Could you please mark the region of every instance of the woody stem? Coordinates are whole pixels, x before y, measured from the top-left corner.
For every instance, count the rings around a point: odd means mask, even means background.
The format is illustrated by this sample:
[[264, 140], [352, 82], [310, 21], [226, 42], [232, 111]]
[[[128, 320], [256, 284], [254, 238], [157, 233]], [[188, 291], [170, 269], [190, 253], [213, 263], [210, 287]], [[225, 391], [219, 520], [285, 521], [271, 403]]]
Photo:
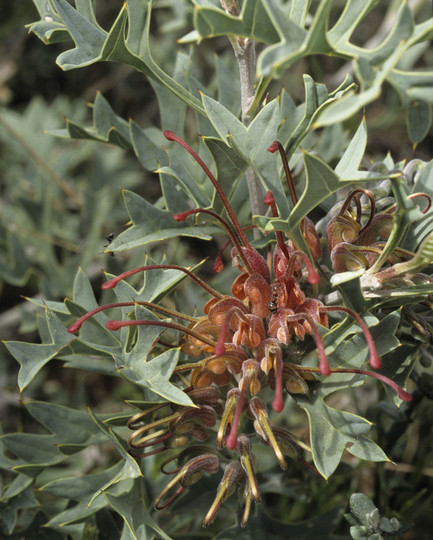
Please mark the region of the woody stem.
[[[254, 83], [256, 67], [256, 63], [255, 42], [250, 39], [238, 36], [229, 36], [239, 68], [242, 118], [242, 122], [245, 126], [249, 125], [253, 118], [254, 113], [251, 109], [255, 96], [255, 88]], [[252, 214], [264, 214], [265, 209], [263, 202], [263, 191], [259, 180], [251, 165], [245, 173], [247, 181], [250, 198]], [[240, 16], [240, 11], [238, 3], [234, 1], [221, 0], [221, 5], [227, 12], [233, 16]]]

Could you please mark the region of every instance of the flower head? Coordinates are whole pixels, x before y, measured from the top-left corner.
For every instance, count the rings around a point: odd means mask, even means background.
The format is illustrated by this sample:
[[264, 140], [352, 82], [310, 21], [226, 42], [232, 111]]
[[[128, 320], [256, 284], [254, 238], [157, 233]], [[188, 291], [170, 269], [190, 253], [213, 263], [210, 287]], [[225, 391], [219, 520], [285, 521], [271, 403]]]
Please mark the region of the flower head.
[[[105, 309], [142, 305], [156, 314], [181, 320], [173, 322], [160, 318], [149, 320], [110, 320], [106, 326], [111, 330], [136, 326], [156, 326], [181, 333], [179, 342], [162, 346], [180, 345], [181, 350], [191, 357], [191, 362], [177, 365], [174, 372], [182, 381], [183, 389], [195, 406], [164, 404], [154, 405], [134, 415], [127, 424], [133, 432], [129, 440], [130, 452], [138, 458], [164, 452], [171, 455], [161, 466], [162, 473], [174, 475], [155, 501], [155, 509], [164, 508], [204, 474], [215, 474], [224, 469], [215, 499], [204, 520], [205, 527], [210, 524], [221, 505], [238, 484], [242, 494], [242, 525], [246, 524], [253, 505], [261, 502], [261, 496], [255, 468], [254, 445], [260, 441], [271, 448], [281, 469], [287, 470], [287, 457], [298, 460], [315, 470], [303, 456], [306, 445], [281, 427], [273, 426], [270, 411], [281, 414], [285, 405], [285, 394], [308, 394], [310, 384], [315, 382], [317, 376], [328, 376], [333, 373], [354, 373], [373, 376], [393, 388], [403, 400], [410, 400], [411, 396], [383, 375], [359, 369], [335, 367], [329, 364], [321, 331], [329, 327], [329, 313], [339, 312], [351, 317], [360, 326], [370, 352], [369, 361], [372, 369], [380, 369], [381, 363], [370, 331], [360, 316], [345, 306], [327, 306], [316, 296], [320, 278], [314, 263], [321, 257], [321, 242], [312, 222], [305, 216], [300, 228], [311, 253], [304, 253], [280, 232], [276, 232], [276, 246], [269, 250], [266, 258], [253, 247], [217, 180], [192, 148], [170, 131], [165, 131], [166, 138], [182, 145], [201, 166], [217, 191], [229, 218], [229, 222], [210, 209], [190, 209], [173, 217], [180, 222], [198, 214], [206, 214], [215, 220], [228, 235], [233, 245], [231, 254], [232, 264], [240, 272], [232, 284], [230, 295], [222, 295], [186, 268], [174, 265], [148, 265], [124, 273], [106, 282], [103, 289], [113, 288], [121, 281], [138, 272], [171, 269], [183, 272], [211, 297], [204, 307], [202, 315], [194, 317], [150, 302], [124, 302], [102, 306], [88, 313], [68, 328], [74, 334], [88, 318]], [[368, 265], [381, 254], [380, 242], [389, 235], [389, 213], [376, 214], [374, 198], [369, 191], [355, 190], [328, 226], [328, 243], [337, 272], [343, 259], [346, 269], [355, 263]], [[307, 340], [309, 335], [314, 339], [318, 356], [318, 367], [304, 366], [300, 363], [288, 361], [286, 353], [289, 345]], [[298, 202], [287, 160], [280, 143], [276, 140], [268, 151], [280, 151], [293, 205]], [[362, 224], [358, 198], [361, 193], [370, 200], [371, 214], [366, 224]], [[278, 213], [272, 193], [268, 192], [264, 200], [276, 218]], [[168, 473], [167, 466], [175, 461], [178, 465]], [[273, 400], [266, 401], [270, 392]], [[216, 269], [222, 268], [220, 259]], [[371, 251], [363, 247], [366, 242]]]

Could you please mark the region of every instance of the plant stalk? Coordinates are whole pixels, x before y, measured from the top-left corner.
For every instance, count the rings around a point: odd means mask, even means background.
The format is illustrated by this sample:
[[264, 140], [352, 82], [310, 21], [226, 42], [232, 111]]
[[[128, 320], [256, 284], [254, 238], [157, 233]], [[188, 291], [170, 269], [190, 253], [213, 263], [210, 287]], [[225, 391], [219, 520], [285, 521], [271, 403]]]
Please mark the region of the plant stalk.
[[[228, 35], [229, 39], [232, 45], [239, 67], [241, 98], [241, 116], [242, 122], [247, 128], [254, 116], [250, 109], [255, 97], [255, 89], [254, 85], [256, 68], [256, 62], [255, 45], [254, 41], [240, 36]], [[251, 205], [252, 215], [262, 215], [266, 212], [266, 207], [263, 201], [264, 197], [264, 192], [259, 179], [251, 166], [249, 166], [245, 174], [246, 174]], [[240, 9], [237, 0], [221, 0], [221, 4], [227, 13], [233, 16], [240, 16]]]

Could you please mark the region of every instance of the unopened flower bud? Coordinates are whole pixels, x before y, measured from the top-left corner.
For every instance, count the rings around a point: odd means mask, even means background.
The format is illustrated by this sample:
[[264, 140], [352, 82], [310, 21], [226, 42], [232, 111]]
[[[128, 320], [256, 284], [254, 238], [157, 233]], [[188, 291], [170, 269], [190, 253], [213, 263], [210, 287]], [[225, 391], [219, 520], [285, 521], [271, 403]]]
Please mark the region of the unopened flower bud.
[[251, 452], [251, 443], [249, 439], [246, 435], [242, 434], [237, 438], [237, 450], [240, 456], [241, 464], [246, 474], [247, 478], [247, 482], [249, 485], [254, 499], [257, 504], [261, 503], [261, 499], [258, 487], [257, 481], [254, 470], [253, 462], [253, 458]]
[[287, 465], [285, 461], [281, 450], [277, 442], [272, 429], [266, 407], [262, 400], [254, 396], [250, 401], [249, 407], [254, 416], [255, 420], [254, 425], [256, 430], [259, 434], [273, 449], [281, 468], [286, 471]]
[[203, 522], [203, 527], [208, 527], [212, 522], [216, 513], [224, 500], [231, 494], [234, 486], [234, 482], [238, 476], [241, 470], [240, 463], [232, 461], [226, 467], [222, 478], [217, 490], [217, 494]]

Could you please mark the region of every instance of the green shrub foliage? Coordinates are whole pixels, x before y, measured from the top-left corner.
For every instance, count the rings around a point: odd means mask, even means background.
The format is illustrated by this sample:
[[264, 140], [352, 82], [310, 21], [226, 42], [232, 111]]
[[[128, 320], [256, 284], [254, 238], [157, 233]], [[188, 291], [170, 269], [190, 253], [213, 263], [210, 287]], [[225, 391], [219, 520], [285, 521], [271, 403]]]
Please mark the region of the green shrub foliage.
[[[404, 1], [206, 0], [126, 0], [113, 21], [101, 23], [93, 0], [33, 0], [41, 18], [27, 27], [46, 44], [61, 43], [57, 64], [66, 71], [102, 62], [117, 62], [137, 70], [152, 87], [159, 109], [159, 125], [120, 117], [99, 91], [91, 107], [91, 125], [77, 112], [69, 112], [64, 128], [50, 131], [75, 145], [56, 159], [56, 138], [36, 140], [35, 127], [49, 112], [36, 102], [20, 116], [2, 114], [1, 125], [39, 169], [29, 189], [10, 180], [11, 201], [1, 222], [0, 277], [19, 287], [36, 275], [41, 294], [28, 299], [35, 305], [40, 342], [7, 341], [5, 346], [19, 364], [18, 383], [25, 411], [35, 429], [3, 434], [0, 441], [4, 486], [0, 503], [2, 535], [12, 538], [137, 538], [336, 538], [349, 532], [341, 517], [352, 491], [360, 488], [359, 479], [365, 463], [388, 463], [395, 458], [407, 423], [431, 393], [428, 369], [432, 341], [433, 163], [411, 156], [400, 162], [373, 149], [366, 157], [369, 124], [362, 112], [380, 102], [403, 125], [414, 152], [432, 130], [433, 74], [425, 47], [433, 33], [433, 19]], [[52, 361], [116, 388], [109, 408], [74, 403], [26, 399]], [[400, 534], [405, 527], [394, 517], [382, 518], [371, 500], [357, 492], [350, 498], [352, 538], [378, 538]], [[102, 295], [89, 277], [92, 262], [114, 218], [128, 223], [120, 234], [109, 235]], [[134, 154], [144, 169], [159, 176], [161, 192], [155, 203], [122, 160], [123, 154]], [[212, 278], [184, 246], [211, 239], [217, 242]], [[88, 159], [97, 161], [92, 174], [68, 184], [62, 178]], [[413, 493], [406, 485], [407, 501], [398, 499], [392, 512], [405, 512], [416, 500], [429, 501], [426, 492]], [[370, 16], [381, 22], [368, 38], [362, 37]], [[35, 250], [29, 255], [24, 234], [35, 229]], [[324, 64], [315, 76], [303, 74], [316, 61]], [[376, 465], [385, 494], [385, 466]], [[120, 185], [125, 208], [118, 203]]]

